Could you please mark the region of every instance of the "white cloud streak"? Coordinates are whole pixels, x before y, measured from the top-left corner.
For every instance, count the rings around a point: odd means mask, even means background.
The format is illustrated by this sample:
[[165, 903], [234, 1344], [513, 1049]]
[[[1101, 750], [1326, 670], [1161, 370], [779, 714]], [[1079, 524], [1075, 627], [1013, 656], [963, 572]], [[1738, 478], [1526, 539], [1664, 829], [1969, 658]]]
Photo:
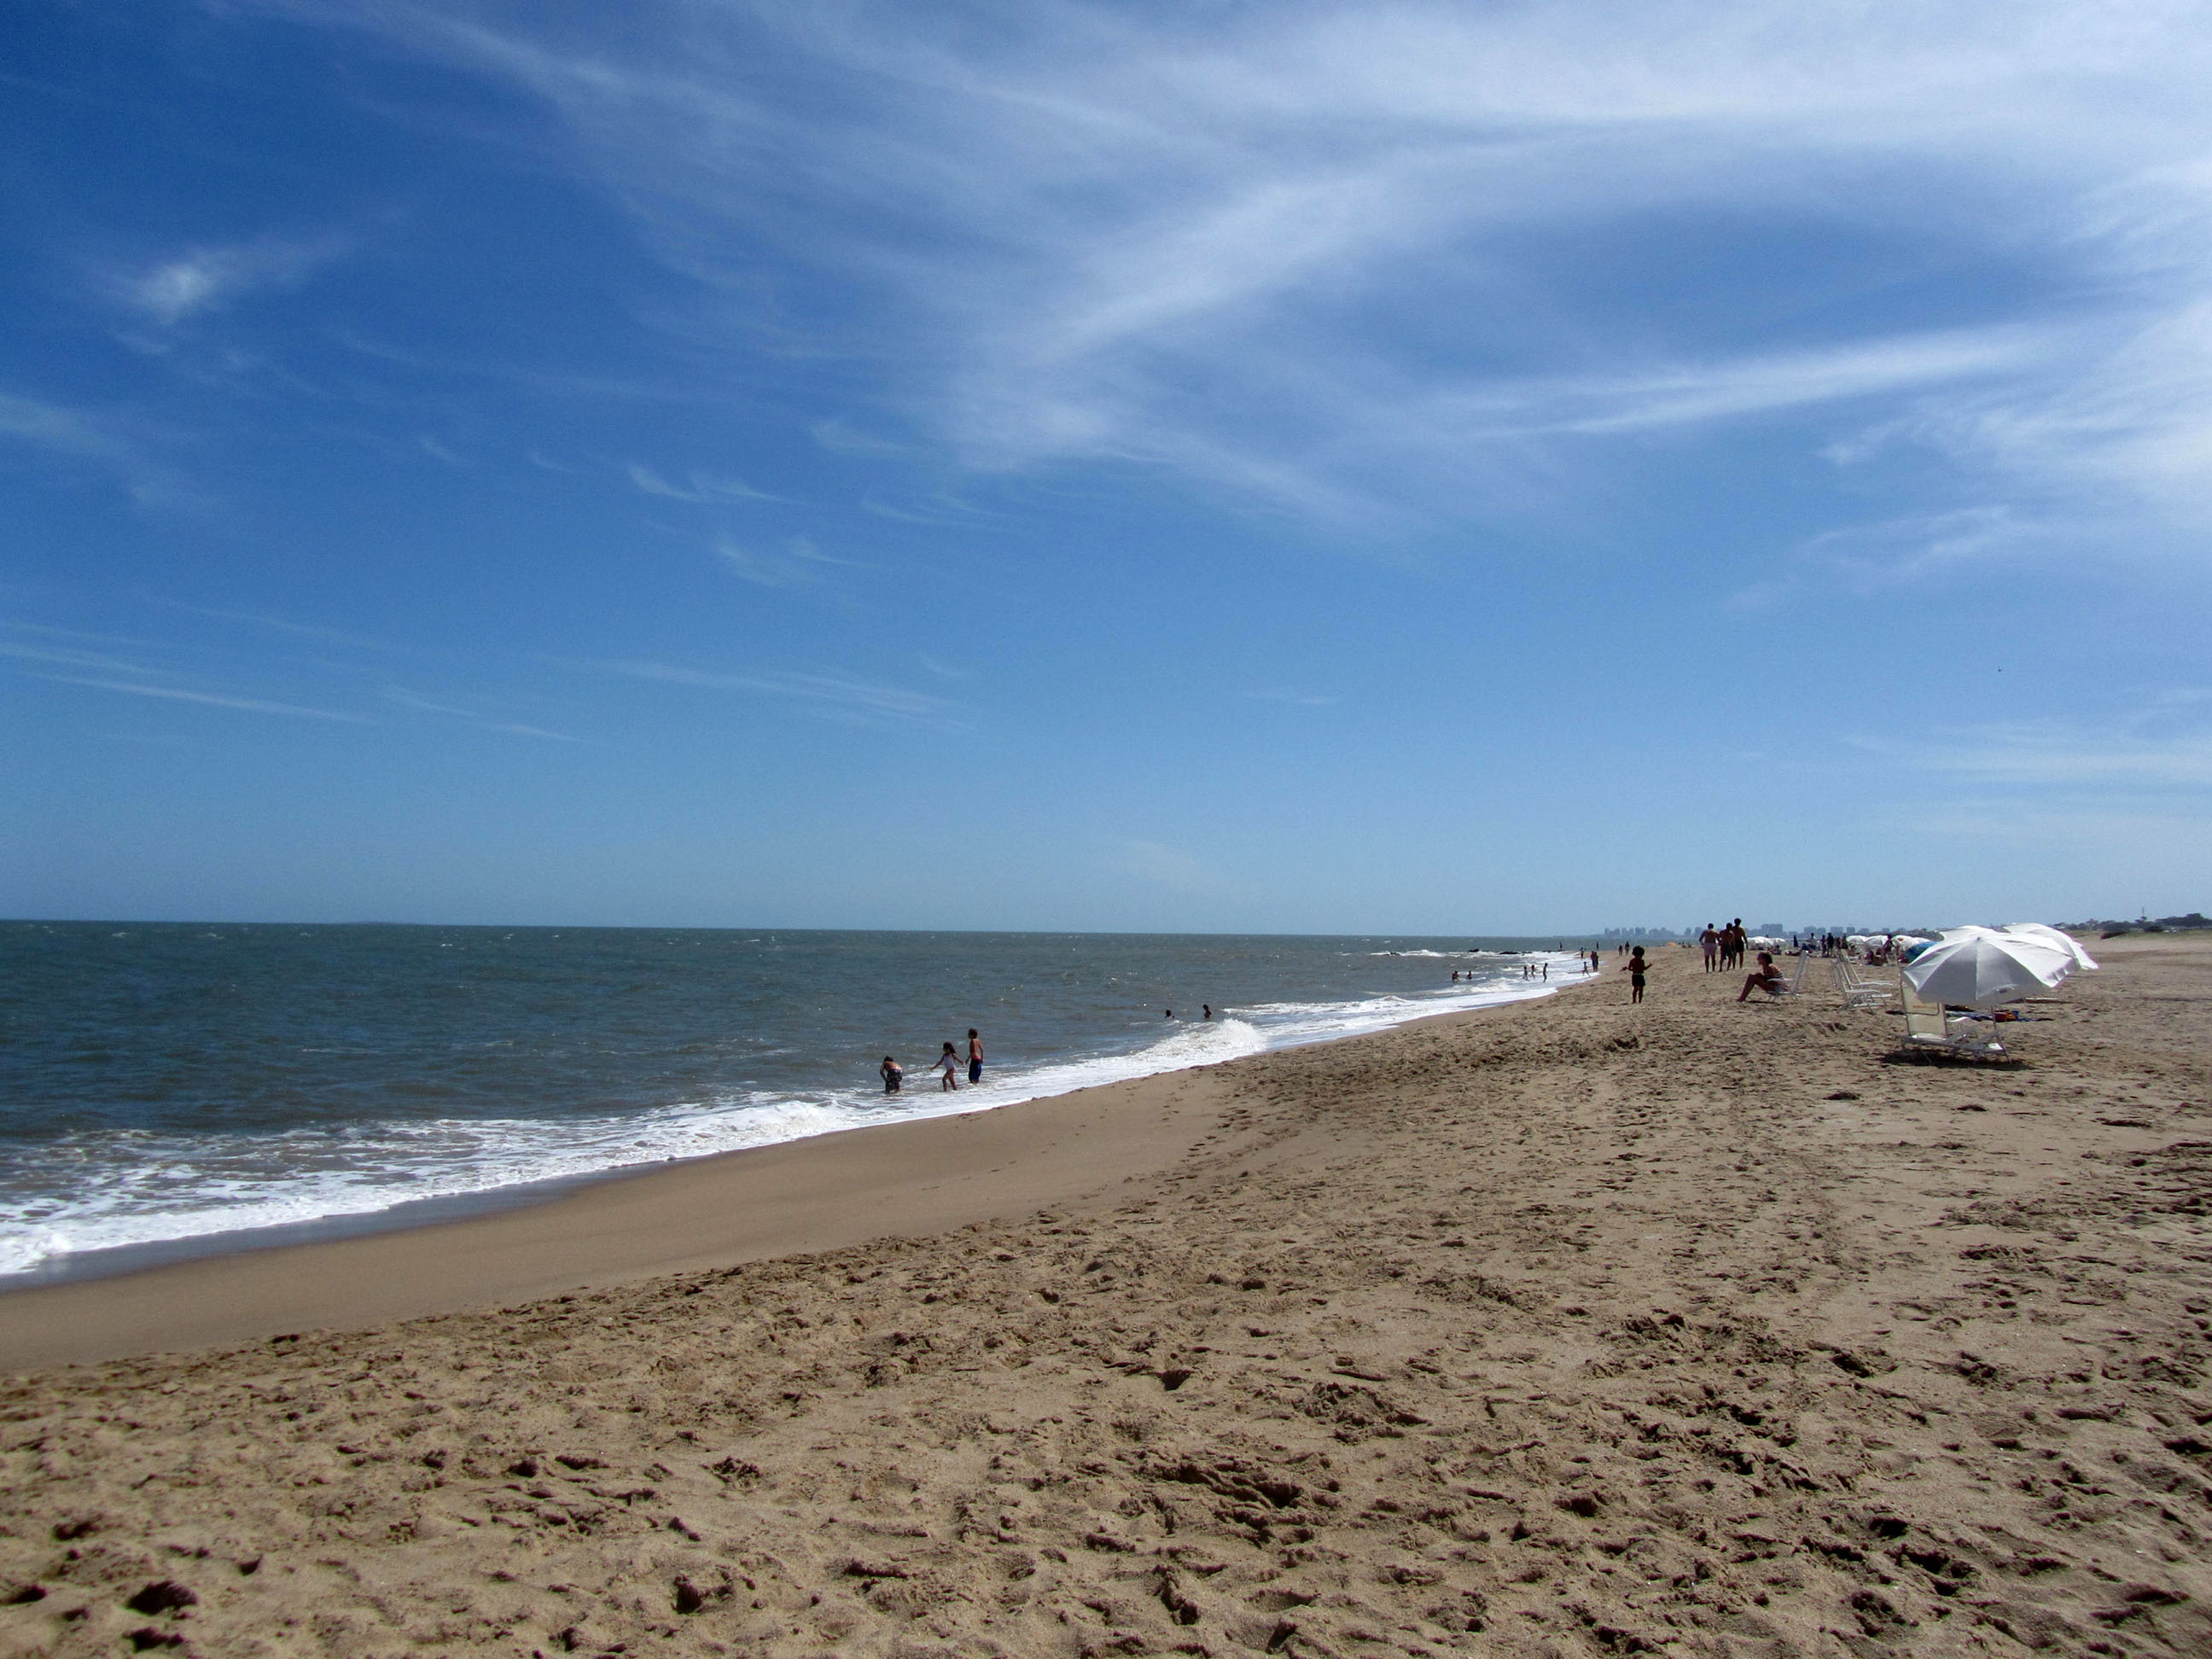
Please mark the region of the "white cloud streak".
[[130, 308], [165, 328], [175, 328], [203, 314], [226, 308], [250, 294], [295, 288], [316, 270], [349, 251], [349, 240], [335, 235], [301, 240], [272, 235], [240, 243], [198, 246], [144, 267], [107, 273], [102, 282], [108, 291]]
[[[1983, 500], [1996, 479], [2116, 492], [2149, 512], [2212, 514], [2212, 38], [2197, 6], [2161, 0], [2118, 9], [2039, 0], [2002, 9], [1889, 0], [1479, 7], [1370, 0], [1150, 12], [1053, 0], [915, 11], [866, 0], [649, 6], [602, 32], [485, 3], [270, 0], [270, 9], [365, 29], [521, 90], [558, 117], [581, 168], [627, 207], [665, 262], [742, 310], [757, 247], [775, 247], [834, 301], [805, 318], [755, 316], [763, 338], [882, 366], [887, 407], [975, 470], [1133, 464], [1319, 517], [1477, 508], [1538, 449], [1743, 421], [1818, 422], [1865, 458], [1901, 443], [1948, 456]], [[1864, 265], [1887, 307], [1838, 303], [1859, 275], [1768, 276], [1771, 252], [1832, 246], [1880, 249]], [[1662, 267], [1678, 294], [1712, 281], [1723, 303], [1661, 311], [1638, 298], [1642, 267]], [[875, 453], [840, 422], [815, 435], [840, 453]]]
[[201, 497], [182, 472], [158, 455], [156, 436], [130, 416], [84, 409], [0, 391], [0, 439], [104, 475], [118, 483], [134, 501], [145, 507], [191, 509], [202, 505]]
[[684, 484], [674, 483], [651, 468], [633, 461], [626, 465], [627, 474], [636, 489], [647, 495], [695, 504], [716, 505], [738, 501], [772, 501], [782, 499], [753, 488], [740, 480], [713, 477], [693, 471]]
[[399, 686], [386, 687], [381, 694], [386, 702], [413, 711], [451, 717], [478, 729], [501, 734], [567, 743], [581, 741], [573, 736], [529, 724], [508, 720], [473, 709], [432, 699]]
[[1954, 728], [1927, 742], [1904, 743], [1863, 739], [1856, 745], [1917, 770], [1946, 774], [1971, 784], [2009, 787], [2197, 792], [2212, 786], [2212, 732], [2201, 723], [2202, 698], [2191, 694], [2169, 694], [2127, 715], [2098, 723], [2059, 720], [2021, 720]]
[[377, 724], [366, 716], [289, 703], [160, 685], [58, 675], [39, 675], [50, 681], [146, 697], [237, 710], [321, 720], [367, 725]]
[[862, 562], [837, 558], [823, 553], [805, 537], [790, 538], [775, 548], [752, 547], [726, 537], [717, 539], [714, 550], [728, 568], [739, 578], [757, 586], [776, 589], [791, 589], [814, 584], [828, 569], [866, 568]]
[[161, 672], [132, 661], [97, 653], [0, 642], [0, 655], [53, 666], [70, 667], [106, 673], [121, 673], [137, 676], [153, 676]]
[[869, 719], [951, 725], [958, 706], [947, 699], [884, 685], [836, 673], [818, 674], [775, 671], [750, 673], [729, 673], [641, 659], [611, 659], [573, 665], [638, 679], [727, 693], [754, 695], [791, 701], [823, 713]]

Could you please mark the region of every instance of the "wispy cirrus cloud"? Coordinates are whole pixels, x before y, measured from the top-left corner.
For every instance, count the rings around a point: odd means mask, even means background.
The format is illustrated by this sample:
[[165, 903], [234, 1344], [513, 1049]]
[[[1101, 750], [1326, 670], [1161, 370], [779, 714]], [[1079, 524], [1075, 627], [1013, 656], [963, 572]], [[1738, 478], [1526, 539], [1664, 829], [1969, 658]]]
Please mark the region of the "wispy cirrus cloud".
[[865, 562], [840, 558], [823, 553], [808, 537], [792, 537], [774, 546], [752, 545], [726, 536], [715, 540], [715, 552], [726, 566], [743, 580], [760, 586], [786, 590], [818, 582], [828, 570], [840, 568], [866, 568]]
[[[1948, 460], [1972, 501], [2004, 478], [2118, 491], [2147, 512], [2212, 512], [2212, 350], [2208, 334], [2212, 40], [2185, 3], [2107, 9], [2040, 0], [1996, 12], [1946, 0], [1620, 8], [1591, 0], [1498, 9], [1364, 0], [1146, 12], [1073, 0], [970, 0], [925, 15], [874, 0], [827, 0], [803, 10], [648, 3], [613, 27], [581, 14], [531, 21], [491, 0], [427, 8], [382, 0], [266, 0], [283, 14], [362, 30], [524, 94], [555, 118], [579, 173], [625, 206], [665, 265], [713, 297], [680, 323], [878, 373], [878, 403], [899, 429], [981, 473], [1072, 465], [1142, 468], [1324, 520], [1493, 511], [1500, 481], [1565, 444], [1632, 446], [1654, 434], [1756, 421], [1870, 465], [1897, 445]], [[752, 305], [756, 251], [768, 246], [807, 276], [811, 305]], [[842, 418], [815, 428], [832, 451], [880, 453]]]
[[[100, 634], [0, 618], [0, 656], [27, 678], [185, 704], [353, 724], [384, 725], [374, 714], [303, 700], [339, 690], [351, 698], [374, 674], [390, 672], [391, 658], [405, 654], [431, 664], [449, 653], [404, 647], [355, 633], [271, 614], [203, 605], [144, 595], [141, 602], [201, 623], [239, 624], [244, 629], [199, 627], [186, 635], [161, 640]], [[454, 696], [387, 683], [376, 695], [386, 709], [402, 709], [506, 735], [568, 743], [582, 739]], [[270, 636], [313, 647], [311, 653], [288, 647], [273, 654], [255, 636]], [[88, 647], [130, 647], [132, 655]]]
[[1858, 739], [1856, 746], [1918, 770], [1942, 774], [1977, 785], [2196, 792], [2212, 786], [2212, 728], [2204, 720], [2207, 699], [2198, 691], [2168, 692], [2132, 710], [2100, 721], [2055, 719], [2026, 719], [1950, 727], [1923, 741]]
[[955, 725], [961, 707], [951, 700], [836, 673], [811, 673], [780, 671], [735, 673], [641, 659], [605, 659], [579, 662], [572, 665], [628, 678], [709, 690], [770, 697], [793, 702], [823, 714], [876, 720]]
[[695, 504], [716, 505], [742, 501], [776, 501], [784, 499], [757, 489], [740, 480], [712, 477], [696, 472], [687, 473], [684, 483], [675, 483], [652, 469], [635, 461], [627, 463], [624, 470], [634, 486], [646, 495]]
[[366, 715], [276, 701], [167, 685], [53, 674], [33, 676], [54, 682], [143, 697], [250, 712], [351, 724], [371, 725], [377, 723]]
[[856, 428], [847, 418], [830, 417], [813, 422], [808, 429], [817, 444], [824, 449], [840, 455], [891, 458], [910, 454], [913, 447]]
[[1829, 591], [1838, 586], [1860, 597], [1968, 576], [1997, 561], [2033, 556], [2086, 539], [2082, 526], [2029, 517], [2008, 504], [1990, 503], [1934, 514], [1917, 514], [1844, 526], [1812, 537], [1798, 546], [1778, 573], [1729, 596], [1729, 609], [1755, 612], [1807, 591]]
[[0, 390], [0, 440], [112, 479], [141, 506], [197, 510], [204, 505], [204, 495], [163, 453], [174, 447], [170, 435], [127, 413], [92, 410]]
[[450, 717], [480, 729], [498, 733], [566, 743], [582, 741], [575, 737], [532, 724], [508, 720], [483, 711], [432, 698], [399, 686], [385, 686], [380, 695], [387, 703], [412, 711]]
[[104, 654], [65, 648], [0, 641], [0, 656], [51, 666], [142, 676], [154, 676], [161, 671], [135, 661]]
[[239, 242], [199, 246], [144, 265], [105, 270], [99, 279], [104, 290], [131, 310], [165, 328], [175, 328], [202, 314], [223, 309], [252, 294], [295, 288], [319, 269], [350, 252], [351, 238], [332, 234], [301, 239], [270, 235]]

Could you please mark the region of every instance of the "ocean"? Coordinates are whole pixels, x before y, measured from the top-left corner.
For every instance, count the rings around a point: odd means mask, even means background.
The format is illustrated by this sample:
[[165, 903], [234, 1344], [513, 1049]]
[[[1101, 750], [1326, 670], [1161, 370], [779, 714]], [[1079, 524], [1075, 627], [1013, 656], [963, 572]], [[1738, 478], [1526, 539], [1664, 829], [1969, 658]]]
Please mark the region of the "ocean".
[[[622, 1170], [946, 1112], [975, 1110], [1542, 994], [1577, 974], [1556, 940], [1319, 937], [0, 922], [0, 1285], [38, 1282], [338, 1231], [392, 1226], [514, 1201]], [[930, 1066], [946, 1040], [964, 1054], [970, 1026], [981, 1031], [988, 1064], [980, 1087], [942, 1094]], [[887, 1053], [906, 1066], [906, 1092], [886, 1097], [877, 1069]], [[1549, 963], [1549, 982], [1523, 977], [1523, 964]]]

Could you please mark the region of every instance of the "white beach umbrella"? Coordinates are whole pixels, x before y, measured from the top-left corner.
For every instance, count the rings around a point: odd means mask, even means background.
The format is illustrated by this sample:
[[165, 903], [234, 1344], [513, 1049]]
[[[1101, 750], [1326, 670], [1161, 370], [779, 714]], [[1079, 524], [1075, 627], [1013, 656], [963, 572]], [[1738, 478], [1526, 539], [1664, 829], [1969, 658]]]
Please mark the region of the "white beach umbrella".
[[2040, 939], [1979, 927], [1947, 930], [1942, 941], [1919, 954], [1903, 969], [1904, 976], [1921, 1000], [1984, 1009], [2057, 987], [2075, 965], [2070, 955]]
[[2061, 930], [2045, 924], [2030, 923], [2007, 924], [2001, 931], [2006, 933], [2042, 940], [2070, 955], [2076, 967], [2094, 970], [2099, 965], [2079, 942]]

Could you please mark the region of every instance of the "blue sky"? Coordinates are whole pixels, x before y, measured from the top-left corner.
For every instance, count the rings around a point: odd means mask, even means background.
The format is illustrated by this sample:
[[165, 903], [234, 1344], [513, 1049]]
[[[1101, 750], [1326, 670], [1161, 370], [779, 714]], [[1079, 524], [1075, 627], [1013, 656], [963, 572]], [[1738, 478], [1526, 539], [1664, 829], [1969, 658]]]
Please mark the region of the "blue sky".
[[1705, 920], [2015, 921], [2203, 908], [2211, 834], [2212, 18], [2203, 6], [1849, 4], [653, 4], [609, 7], [284, 0], [191, 6], [21, 0], [0, 52], [0, 914], [35, 916], [1304, 931], [1515, 932]]

